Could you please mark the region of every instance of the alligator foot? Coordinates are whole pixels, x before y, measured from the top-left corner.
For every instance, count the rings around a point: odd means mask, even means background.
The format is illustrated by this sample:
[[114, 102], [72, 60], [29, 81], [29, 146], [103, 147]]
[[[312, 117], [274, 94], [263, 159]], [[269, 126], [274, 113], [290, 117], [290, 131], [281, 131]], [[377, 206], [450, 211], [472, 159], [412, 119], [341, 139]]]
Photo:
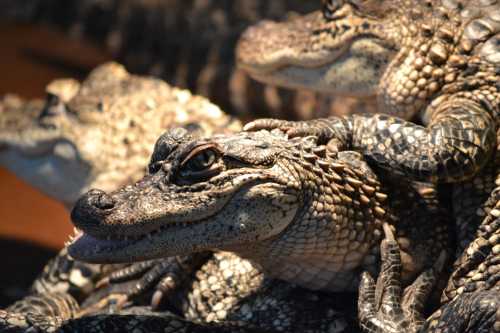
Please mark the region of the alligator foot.
[[86, 315], [97, 312], [105, 308], [112, 311], [116, 311], [125, 307], [138, 298], [149, 294], [152, 290], [151, 306], [155, 311], [163, 302], [175, 290], [212, 255], [209, 251], [185, 256], [173, 257], [136, 263], [114, 272], [109, 275], [97, 283], [97, 287], [101, 290], [87, 299], [82, 305], [82, 310], [79, 315]]
[[384, 224], [385, 239], [381, 243], [382, 268], [376, 283], [367, 271], [363, 273], [359, 290], [358, 308], [360, 324], [365, 331], [371, 333], [380, 332], [418, 332], [425, 320], [423, 316], [424, 307], [436, 281], [436, 277], [441, 270], [445, 260], [446, 256], [443, 252], [433, 267], [423, 272], [412, 285], [403, 290], [401, 283], [401, 269], [402, 265], [399, 246], [389, 226]]
[[313, 136], [317, 138], [319, 144], [328, 144], [329, 148], [334, 148], [338, 151], [344, 150], [349, 148], [347, 138], [348, 133], [345, 130], [348, 126], [342, 117], [330, 117], [329, 118], [317, 119], [305, 121], [290, 121], [275, 119], [269, 119], [267, 118], [254, 120], [244, 126], [244, 131], [256, 131], [265, 129], [270, 131], [276, 129], [280, 130], [286, 134], [289, 138], [300, 137]]

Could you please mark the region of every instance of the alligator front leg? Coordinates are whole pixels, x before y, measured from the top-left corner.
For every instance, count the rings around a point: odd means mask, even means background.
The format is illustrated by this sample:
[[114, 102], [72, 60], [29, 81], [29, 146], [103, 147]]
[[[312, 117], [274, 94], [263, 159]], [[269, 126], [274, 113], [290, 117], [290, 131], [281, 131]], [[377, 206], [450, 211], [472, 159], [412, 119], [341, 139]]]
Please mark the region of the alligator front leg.
[[455, 182], [471, 177], [481, 168], [490, 157], [496, 142], [494, 117], [477, 102], [463, 98], [449, 98], [450, 102], [444, 102], [428, 112], [431, 116], [427, 128], [399, 118], [380, 114], [374, 115], [354, 115], [343, 117], [334, 117], [309, 121], [296, 122], [268, 119], [257, 120], [245, 126], [245, 130], [271, 129], [279, 128], [287, 132], [289, 136], [300, 136], [313, 135], [318, 137], [320, 145], [334, 139], [339, 150], [357, 150], [380, 166], [393, 172], [416, 180], [438, 182]]
[[90, 295], [83, 303], [81, 308], [85, 309], [80, 314], [94, 313], [105, 308], [111, 308], [114, 310], [120, 310], [129, 303], [137, 303], [136, 301], [152, 293], [150, 304], [153, 309], [158, 309], [163, 301], [168, 301], [168, 296], [183, 284], [197, 270], [212, 256], [212, 252], [202, 252], [184, 256], [172, 257], [135, 263], [122, 269], [114, 271], [97, 283], [97, 288], [102, 289]]

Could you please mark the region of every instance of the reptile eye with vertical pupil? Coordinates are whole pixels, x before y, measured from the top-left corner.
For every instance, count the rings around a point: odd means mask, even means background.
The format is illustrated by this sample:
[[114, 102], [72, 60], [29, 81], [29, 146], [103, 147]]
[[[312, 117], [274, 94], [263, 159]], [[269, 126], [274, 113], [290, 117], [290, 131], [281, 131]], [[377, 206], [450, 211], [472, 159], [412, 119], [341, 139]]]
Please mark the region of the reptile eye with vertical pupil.
[[220, 153], [213, 145], [208, 144], [197, 147], [188, 154], [181, 163], [178, 175], [181, 182], [189, 182], [204, 181], [217, 174], [221, 171], [221, 166], [219, 162], [218, 164]]
[[212, 149], [207, 149], [198, 153], [192, 157], [185, 163], [184, 167], [192, 171], [201, 171], [206, 169], [210, 167], [215, 161], [217, 157], [217, 153]]

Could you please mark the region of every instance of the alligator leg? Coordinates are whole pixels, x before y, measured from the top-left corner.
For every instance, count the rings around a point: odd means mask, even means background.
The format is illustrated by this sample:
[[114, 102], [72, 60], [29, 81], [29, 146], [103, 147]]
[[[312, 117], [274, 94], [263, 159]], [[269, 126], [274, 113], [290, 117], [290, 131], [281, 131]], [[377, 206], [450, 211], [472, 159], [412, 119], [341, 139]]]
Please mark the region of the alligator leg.
[[402, 265], [399, 247], [390, 228], [384, 224], [385, 239], [381, 242], [382, 269], [376, 283], [367, 271], [363, 273], [359, 289], [358, 312], [360, 324], [365, 331], [370, 333], [381, 332], [417, 332], [424, 322], [423, 311], [427, 300], [434, 286], [437, 276], [441, 270], [446, 257], [443, 252], [432, 268], [425, 271], [416, 279], [414, 283], [403, 291], [403, 287], [401, 283], [401, 269]]
[[53, 332], [65, 321], [74, 317], [79, 308], [75, 299], [70, 295], [66, 293], [46, 293], [44, 294], [34, 295], [26, 297], [15, 303], [5, 310], [0, 310], [0, 332]]
[[334, 138], [340, 150], [356, 150], [382, 167], [414, 180], [437, 182], [454, 182], [469, 178], [484, 166], [490, 157], [496, 142], [494, 120], [490, 113], [474, 101], [454, 96], [426, 113], [431, 114], [429, 123], [426, 127], [398, 118], [382, 114], [370, 115], [353, 115], [342, 117], [335, 117], [298, 122], [270, 119], [261, 119], [248, 124], [243, 128], [247, 130], [270, 129], [279, 128], [287, 132], [290, 137], [313, 135], [318, 137], [320, 145]]
[[[39, 304], [35, 307], [41, 312], [22, 313], [0, 310], [0, 331], [6, 333], [36, 332], [41, 333], [62, 332], [87, 332], [102, 333], [125, 332], [146, 333], [163, 332], [218, 333], [234, 333], [271, 332], [250, 326], [230, 322], [205, 324], [192, 322], [165, 312], [154, 312], [147, 307], [137, 307], [124, 310], [118, 314], [99, 314], [77, 318], [73, 317], [77, 306], [76, 302], [68, 297], [70, 295], [46, 294], [31, 297], [34, 304]], [[50, 311], [57, 311], [61, 315], [55, 315]]]
[[382, 270], [376, 285], [368, 273], [363, 273], [358, 304], [360, 322], [365, 332], [434, 332], [447, 333], [500, 332], [500, 277], [498, 249], [499, 239], [499, 219], [494, 217], [500, 210], [500, 202], [498, 202], [480, 228], [480, 236], [467, 248], [459, 262], [457, 270], [453, 273], [448, 286], [442, 297], [445, 302], [454, 294], [454, 298], [443, 305], [426, 320], [423, 319], [424, 306], [440, 269], [436, 265], [430, 270], [424, 272], [410, 287], [406, 288], [403, 296], [400, 275], [401, 260], [398, 246], [388, 231], [381, 247], [382, 261]]
[[172, 257], [135, 263], [122, 269], [114, 271], [97, 283], [97, 288], [102, 289], [93, 294], [83, 302], [82, 307], [84, 310], [82, 314], [92, 313], [100, 309], [111, 307], [117, 310], [121, 309], [128, 303], [149, 294], [153, 290], [153, 295], [150, 302], [153, 309], [158, 309], [164, 299], [168, 301], [168, 296], [175, 290], [208, 260], [213, 255], [209, 252], [202, 252], [184, 256]]

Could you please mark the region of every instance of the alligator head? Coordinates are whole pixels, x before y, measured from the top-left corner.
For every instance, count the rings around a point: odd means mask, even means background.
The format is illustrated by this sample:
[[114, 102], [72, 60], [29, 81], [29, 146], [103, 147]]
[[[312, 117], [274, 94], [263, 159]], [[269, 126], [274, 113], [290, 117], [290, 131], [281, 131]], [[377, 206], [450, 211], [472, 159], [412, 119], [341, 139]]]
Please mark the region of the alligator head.
[[45, 193], [71, 207], [78, 198], [90, 188], [97, 187], [109, 191], [139, 179], [144, 173], [156, 140], [167, 127], [184, 125], [209, 135], [215, 131], [221, 132], [238, 130], [240, 125], [224, 114], [216, 107], [203, 98], [191, 96], [188, 92], [170, 87], [160, 80], [128, 74], [122, 66], [110, 62], [94, 70], [82, 84], [72, 80], [56, 80], [47, 87], [48, 96], [45, 105], [38, 102], [23, 102], [16, 98], [6, 97], [0, 105], [0, 164]]
[[68, 111], [67, 103], [78, 91], [79, 84], [72, 80], [59, 80], [48, 86], [48, 94], [45, 105], [40, 101], [25, 102], [13, 96], [8, 96], [4, 98], [0, 107], [0, 164], [6, 167], [24, 180], [64, 203], [69, 204], [77, 198], [82, 188], [90, 182], [92, 168], [91, 164], [79, 147], [79, 139], [89, 139], [81, 136], [82, 126], [75, 114]]
[[264, 21], [247, 29], [240, 39], [237, 49], [237, 57], [238, 65], [247, 71], [257, 80], [292, 88], [306, 88], [340, 95], [357, 96], [367, 96], [374, 95], [379, 82], [388, 64], [395, 54], [395, 40], [391, 33], [398, 20], [394, 19], [394, 6], [380, 0], [358, 1], [323, 0], [323, 10], [281, 22]]
[[[230, 136], [215, 136], [208, 139], [193, 139], [183, 129], [166, 132], [157, 142], [149, 167], [149, 174], [138, 182], [111, 193], [93, 189], [77, 201], [72, 213], [72, 219], [77, 228], [83, 230], [69, 248], [69, 253], [76, 258], [95, 263], [124, 262], [171, 256], [206, 250], [225, 250], [232, 251], [257, 262], [277, 276], [298, 282], [294, 277], [288, 276], [293, 272], [322, 271], [328, 265], [329, 278], [317, 279], [314, 283], [330, 283], [332, 272], [347, 271], [359, 265], [376, 238], [374, 230], [381, 229], [380, 221], [373, 218], [382, 210], [374, 194], [376, 190], [376, 179], [372, 172], [355, 158], [342, 159], [327, 152], [326, 146], [316, 146], [314, 137], [287, 140], [284, 134], [264, 131], [234, 134]], [[349, 238], [357, 235], [360, 227], [364, 230], [356, 243], [352, 255], [347, 255]], [[306, 265], [308, 269], [297, 269], [296, 265]], [[310, 273], [305, 279], [311, 283]]]

